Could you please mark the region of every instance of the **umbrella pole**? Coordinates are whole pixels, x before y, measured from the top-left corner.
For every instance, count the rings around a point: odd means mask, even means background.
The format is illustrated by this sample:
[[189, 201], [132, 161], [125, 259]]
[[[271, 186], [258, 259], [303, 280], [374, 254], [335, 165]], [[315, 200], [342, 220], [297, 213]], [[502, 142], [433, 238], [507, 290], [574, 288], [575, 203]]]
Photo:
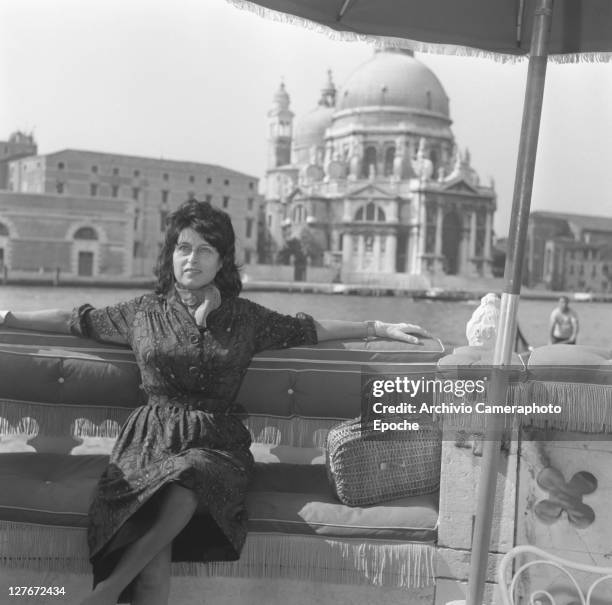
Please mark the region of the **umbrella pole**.
[[[508, 251], [504, 272], [505, 286], [502, 294], [498, 333], [493, 359], [493, 372], [489, 391], [491, 403], [502, 404], [506, 402], [507, 384], [507, 373], [502, 369], [510, 364], [516, 330], [516, 320], [520, 293], [522, 272], [534, 174], [547, 62], [549, 33], [552, 20], [553, 0], [536, 0], [521, 131], [508, 242]], [[487, 420], [478, 495], [466, 605], [481, 605], [483, 599], [491, 534], [502, 435], [506, 419], [500, 415], [492, 415]]]

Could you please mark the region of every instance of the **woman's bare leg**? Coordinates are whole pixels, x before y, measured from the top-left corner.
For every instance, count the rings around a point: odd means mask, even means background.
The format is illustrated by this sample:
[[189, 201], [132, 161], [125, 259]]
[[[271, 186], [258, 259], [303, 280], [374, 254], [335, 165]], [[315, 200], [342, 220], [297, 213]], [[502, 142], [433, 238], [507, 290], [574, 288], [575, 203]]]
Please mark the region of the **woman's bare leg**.
[[136, 577], [134, 581], [134, 590], [131, 605], [167, 605], [169, 596], [170, 586], [172, 544], [170, 543], [163, 548], [141, 571]]
[[152, 559], [165, 547], [169, 545], [177, 534], [182, 530], [191, 518], [197, 507], [197, 499], [194, 493], [190, 490], [173, 483], [166, 487], [162, 494], [157, 518], [154, 524], [140, 539], [129, 545], [110, 576], [98, 584], [91, 595], [82, 601], [81, 605], [115, 605], [121, 592]]

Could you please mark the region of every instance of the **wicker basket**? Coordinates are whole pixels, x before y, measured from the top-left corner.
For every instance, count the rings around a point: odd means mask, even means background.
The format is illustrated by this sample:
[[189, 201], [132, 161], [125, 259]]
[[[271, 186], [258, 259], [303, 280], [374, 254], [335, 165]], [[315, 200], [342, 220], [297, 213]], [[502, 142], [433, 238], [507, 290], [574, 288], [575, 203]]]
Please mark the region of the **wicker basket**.
[[392, 435], [373, 430], [373, 425], [358, 418], [343, 422], [329, 430], [327, 440], [326, 465], [329, 479], [339, 500], [350, 506], [368, 505], [398, 498], [430, 493], [439, 489], [441, 456], [441, 429], [429, 418], [421, 416], [409, 420], [420, 423], [417, 431], [397, 431]]

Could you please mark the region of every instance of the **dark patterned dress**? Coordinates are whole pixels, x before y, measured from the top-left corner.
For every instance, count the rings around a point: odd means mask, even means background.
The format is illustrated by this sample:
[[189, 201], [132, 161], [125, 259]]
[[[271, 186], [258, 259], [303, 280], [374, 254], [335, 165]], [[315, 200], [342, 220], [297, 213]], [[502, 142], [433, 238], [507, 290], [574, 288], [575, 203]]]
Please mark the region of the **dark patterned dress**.
[[[71, 327], [74, 334], [106, 342], [130, 344], [142, 375], [142, 385], [149, 403], [133, 410], [120, 431], [107, 467], [100, 480], [91, 505], [88, 538], [95, 585], [110, 574], [126, 546], [144, 534], [154, 521], [159, 490], [172, 481], [195, 491], [199, 502], [196, 514], [173, 542], [172, 557], [174, 561], [238, 560], [245, 540], [247, 515], [245, 499], [254, 464], [249, 448], [251, 440], [234, 401], [252, 356], [261, 350], [316, 343], [316, 331], [312, 318], [304, 313], [294, 317], [277, 313], [248, 300], [236, 297], [222, 300], [222, 305], [209, 314], [206, 329], [198, 326], [174, 290], [168, 296], [148, 294], [130, 301], [99, 309], [84, 305], [75, 310]], [[120, 603], [129, 598], [131, 586], [123, 594]]]

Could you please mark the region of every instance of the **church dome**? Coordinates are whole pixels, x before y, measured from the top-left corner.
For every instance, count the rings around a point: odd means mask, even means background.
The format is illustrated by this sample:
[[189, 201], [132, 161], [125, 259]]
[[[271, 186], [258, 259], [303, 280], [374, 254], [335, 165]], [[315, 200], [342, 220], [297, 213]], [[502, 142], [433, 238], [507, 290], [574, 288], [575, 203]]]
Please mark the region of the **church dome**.
[[324, 137], [326, 129], [331, 125], [333, 112], [335, 112], [336, 88], [332, 78], [331, 70], [327, 71], [327, 80], [324, 86], [321, 90], [321, 96], [318, 104], [315, 108], [296, 120], [293, 131], [293, 148], [298, 157], [296, 157], [296, 161], [305, 161], [309, 155], [312, 148], [315, 147], [321, 148], [324, 144]]
[[338, 96], [337, 111], [347, 110], [375, 106], [394, 106], [419, 111], [429, 111], [449, 118], [449, 100], [439, 80], [431, 70], [413, 56], [410, 51], [385, 48], [376, 52], [372, 58], [354, 71], [343, 86]]
[[319, 105], [318, 106], [295, 121], [293, 139], [295, 148], [309, 148], [314, 145], [319, 146], [324, 143], [324, 134], [326, 129], [330, 126], [332, 115], [335, 111], [334, 107]]

